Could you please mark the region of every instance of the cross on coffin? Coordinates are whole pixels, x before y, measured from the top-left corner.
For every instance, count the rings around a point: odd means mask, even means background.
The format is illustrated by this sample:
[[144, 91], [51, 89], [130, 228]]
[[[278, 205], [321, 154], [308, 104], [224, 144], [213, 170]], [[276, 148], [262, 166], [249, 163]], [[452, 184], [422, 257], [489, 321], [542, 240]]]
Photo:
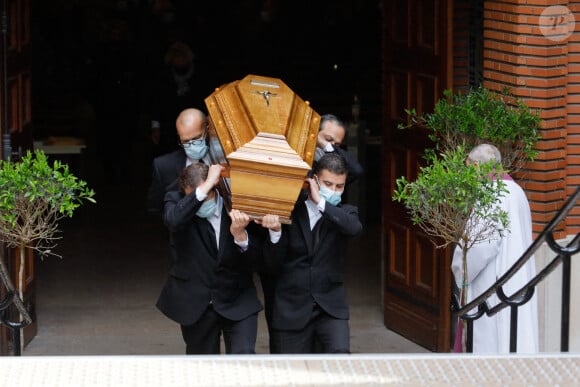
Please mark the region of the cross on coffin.
[[226, 189], [230, 207], [245, 212], [253, 218], [260, 218], [266, 214], [279, 215], [282, 223], [290, 223], [290, 215], [308, 172], [311, 168], [315, 150], [320, 117], [311, 107], [279, 79], [256, 75], [248, 75], [243, 79], [218, 87], [205, 101], [209, 114], [210, 154], [213, 163], [228, 163], [229, 177], [223, 179], [222, 186]]

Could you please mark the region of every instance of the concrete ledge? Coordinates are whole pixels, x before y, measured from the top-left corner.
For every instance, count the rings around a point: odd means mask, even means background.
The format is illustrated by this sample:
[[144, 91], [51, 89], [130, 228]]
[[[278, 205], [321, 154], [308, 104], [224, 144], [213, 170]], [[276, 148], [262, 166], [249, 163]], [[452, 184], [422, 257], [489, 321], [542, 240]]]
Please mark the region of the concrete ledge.
[[137, 386], [141, 387], [180, 386], [329, 386], [335, 385], [354, 386], [398, 385], [413, 386], [473, 385], [514, 386], [580, 386], [580, 354], [545, 354], [534, 356], [487, 356], [440, 354], [418, 355], [312, 355], [194, 356], [97, 356], [5, 357], [0, 359], [0, 386], [57, 386], [61, 387], [106, 386]]

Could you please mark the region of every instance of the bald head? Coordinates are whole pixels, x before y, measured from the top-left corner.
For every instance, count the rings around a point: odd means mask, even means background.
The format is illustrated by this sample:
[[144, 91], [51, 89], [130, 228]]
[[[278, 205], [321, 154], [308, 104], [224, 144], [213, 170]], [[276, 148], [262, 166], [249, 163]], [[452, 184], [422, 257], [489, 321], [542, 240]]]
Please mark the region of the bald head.
[[201, 110], [190, 108], [182, 111], [176, 119], [176, 127], [178, 136], [181, 143], [184, 143], [203, 136], [207, 123], [206, 115]]

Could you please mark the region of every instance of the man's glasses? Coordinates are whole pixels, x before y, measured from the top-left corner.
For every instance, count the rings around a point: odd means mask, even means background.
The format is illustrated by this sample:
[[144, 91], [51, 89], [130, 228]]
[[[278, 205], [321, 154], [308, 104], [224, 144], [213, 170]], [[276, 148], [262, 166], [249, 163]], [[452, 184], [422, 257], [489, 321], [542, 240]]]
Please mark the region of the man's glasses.
[[181, 142], [179, 142], [179, 146], [183, 147], [184, 148], [188, 148], [190, 147], [204, 144], [207, 132], [203, 132], [205, 133], [199, 138], [190, 140], [183, 143]]

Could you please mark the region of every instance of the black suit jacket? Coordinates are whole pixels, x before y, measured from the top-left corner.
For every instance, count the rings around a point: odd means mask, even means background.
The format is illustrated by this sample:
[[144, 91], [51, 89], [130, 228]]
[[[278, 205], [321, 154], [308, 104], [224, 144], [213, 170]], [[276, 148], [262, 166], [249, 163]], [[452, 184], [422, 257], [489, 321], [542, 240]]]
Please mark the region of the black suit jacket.
[[343, 264], [348, 237], [357, 235], [362, 229], [357, 207], [345, 204], [339, 207], [326, 203], [325, 210], [313, 231], [310, 228], [309, 218], [305, 202], [300, 199], [292, 213], [292, 224], [283, 226], [281, 239], [276, 244], [272, 244], [269, 239], [265, 242], [264, 257], [270, 270], [276, 277], [274, 294], [272, 323], [274, 329], [285, 330], [293, 330], [302, 329], [310, 318], [314, 302], [334, 318], [349, 319], [349, 312], [344, 285], [344, 271]]
[[351, 183], [358, 179], [364, 172], [363, 168], [359, 162], [346, 150], [340, 147], [333, 145], [335, 152], [341, 156], [345, 162], [348, 171], [347, 178], [347, 184]]
[[157, 306], [165, 315], [182, 325], [190, 325], [196, 322], [211, 303], [217, 313], [231, 320], [238, 321], [261, 310], [262, 306], [257, 296], [252, 274], [260, 247], [259, 241], [249, 232], [249, 247], [243, 254], [235, 243], [229, 229], [231, 221], [224, 206], [222, 210], [219, 249], [216, 243], [214, 229], [208, 221], [195, 215], [201, 204], [197, 199], [194, 192], [186, 196], [178, 192], [167, 192], [165, 199], [163, 218], [173, 237], [176, 260], [170, 269], [169, 277], [158, 299]]
[[158, 212], [162, 211], [165, 192], [178, 190], [178, 177], [186, 165], [186, 156], [184, 150], [180, 149], [175, 151], [155, 158], [152, 164], [152, 175], [150, 184], [147, 195], [147, 209], [151, 212]]

